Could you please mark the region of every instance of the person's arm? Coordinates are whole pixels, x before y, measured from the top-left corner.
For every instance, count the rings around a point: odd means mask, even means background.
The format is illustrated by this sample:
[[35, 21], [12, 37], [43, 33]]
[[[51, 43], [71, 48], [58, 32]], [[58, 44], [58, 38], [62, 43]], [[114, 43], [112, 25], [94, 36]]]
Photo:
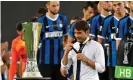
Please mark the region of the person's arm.
[[73, 22], [70, 26], [70, 28], [68, 32], [68, 43], [72, 43], [74, 40], [74, 28], [75, 22]]
[[19, 61], [17, 61], [17, 73], [16, 71], [17, 77], [21, 77], [21, 62]]
[[117, 37], [116, 40], [116, 50], [118, 50], [118, 47], [122, 38], [124, 37], [124, 27], [125, 23], [121, 21], [118, 23], [118, 28], [119, 28], [118, 32], [119, 32]]
[[91, 29], [90, 30], [90, 34], [89, 35], [92, 40], [94, 40], [95, 36], [96, 36], [97, 24], [95, 17], [93, 19], [92, 17]]
[[22, 77], [24, 72], [26, 68], [26, 63], [22, 61], [24, 60], [20, 59], [20, 67], [21, 65], [20, 70], [21, 70], [20, 77]]
[[104, 23], [102, 27], [101, 25], [101, 30], [102, 30], [101, 34], [98, 34], [98, 41], [101, 45], [103, 42], [103, 41], [108, 33], [107, 34], [108, 31], [109, 23], [106, 18], [103, 23]]
[[98, 37], [98, 41], [101, 45], [103, 42], [104, 38]]
[[67, 65], [68, 63], [68, 53], [70, 52], [66, 52], [65, 50], [64, 55], [62, 59], [62, 63], [63, 65]]
[[95, 62], [88, 58], [83, 54], [82, 53], [78, 53], [77, 56], [77, 60], [83, 61], [83, 62], [87, 63], [87, 65], [91, 67], [93, 69], [95, 69]]
[[38, 22], [42, 24], [42, 27], [40, 35], [40, 40], [42, 40], [45, 32], [45, 29], [43, 28], [45, 28], [43, 20], [44, 18], [44, 16], [40, 17], [37, 19], [37, 23]]
[[15, 45], [16, 47], [15, 42], [13, 42], [12, 45], [11, 55], [12, 59], [9, 71], [9, 80], [13, 80], [15, 75], [17, 71], [16, 68], [17, 70], [17, 62], [18, 58], [17, 53], [15, 47]]
[[66, 53], [64, 53], [64, 55], [61, 61], [61, 70], [60, 70], [62, 75], [65, 77], [66, 77], [66, 75], [68, 72], [68, 70], [72, 64], [72, 60], [68, 54]]
[[105, 60], [104, 51], [102, 45], [98, 45], [98, 48], [95, 50], [97, 50], [95, 54], [96, 61], [95, 62], [95, 70], [96, 70], [101, 73], [105, 71]]
[[68, 44], [65, 48], [64, 55], [61, 61], [61, 70], [60, 70], [62, 75], [65, 77], [66, 77], [67, 72], [69, 68], [72, 63], [71, 57], [70, 53], [71, 55], [71, 51], [70, 51], [72, 47], [72, 44]]
[[118, 50], [118, 46], [119, 46], [121, 40], [117, 39], [116, 42], [116, 50]]
[[75, 39], [69, 36], [68, 37], [68, 43], [72, 43], [74, 40]]
[[63, 34], [66, 34], [68, 31], [68, 20], [66, 16], [64, 16], [64, 24], [63, 28], [64, 26], [63, 30]]

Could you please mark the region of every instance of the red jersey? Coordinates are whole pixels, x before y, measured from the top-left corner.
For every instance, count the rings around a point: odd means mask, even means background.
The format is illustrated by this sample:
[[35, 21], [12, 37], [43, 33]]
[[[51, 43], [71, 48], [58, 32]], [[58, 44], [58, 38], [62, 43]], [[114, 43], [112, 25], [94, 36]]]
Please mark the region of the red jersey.
[[22, 74], [25, 70], [25, 65], [27, 60], [26, 53], [26, 49], [25, 42], [26, 41], [22, 40], [23, 39], [19, 36], [12, 41], [12, 46], [11, 53], [12, 59], [9, 72], [9, 80], [13, 80], [14, 77], [17, 71], [17, 61], [20, 60], [22, 64]]

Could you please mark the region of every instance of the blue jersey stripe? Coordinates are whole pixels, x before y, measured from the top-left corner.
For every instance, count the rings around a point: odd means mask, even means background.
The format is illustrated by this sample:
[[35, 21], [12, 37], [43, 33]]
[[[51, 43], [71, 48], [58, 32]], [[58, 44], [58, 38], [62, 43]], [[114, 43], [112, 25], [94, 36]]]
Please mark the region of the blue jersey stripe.
[[62, 39], [63, 38], [59, 38], [60, 44], [61, 47], [62, 46], [61, 48], [60, 46], [60, 55], [59, 56], [60, 62], [61, 60], [63, 56], [61, 56], [65, 53], [62, 53], [63, 49]]
[[45, 63], [46, 64], [50, 64], [50, 47], [49, 43], [50, 45], [50, 40], [45, 40], [46, 44], [44, 45], [45, 47], [45, 56], [44, 54], [45, 60], [44, 59]]
[[58, 64], [58, 52], [57, 54], [58, 50], [58, 39], [54, 39], [54, 64]]
[[112, 42], [112, 66], [115, 66], [116, 64], [116, 55], [117, 57], [116, 48], [116, 41], [112, 41], [111, 44]]

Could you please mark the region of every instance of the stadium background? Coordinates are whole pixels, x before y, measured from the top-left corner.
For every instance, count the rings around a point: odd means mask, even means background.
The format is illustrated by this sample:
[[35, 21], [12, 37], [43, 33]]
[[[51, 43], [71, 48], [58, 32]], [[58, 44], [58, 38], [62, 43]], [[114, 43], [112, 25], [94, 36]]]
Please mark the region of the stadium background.
[[[31, 20], [32, 17], [35, 16], [38, 9], [38, 8], [46, 6], [45, 5], [45, 1], [2, 1], [1, 4], [1, 42], [8, 41], [9, 43], [9, 48], [10, 50], [12, 40], [17, 36], [16, 29], [15, 27], [17, 22], [20, 21], [27, 21]], [[74, 16], [80, 16], [84, 15], [82, 13], [82, 8], [85, 3], [85, 1], [61, 1], [60, 9], [60, 13], [65, 15], [67, 16], [69, 20]]]

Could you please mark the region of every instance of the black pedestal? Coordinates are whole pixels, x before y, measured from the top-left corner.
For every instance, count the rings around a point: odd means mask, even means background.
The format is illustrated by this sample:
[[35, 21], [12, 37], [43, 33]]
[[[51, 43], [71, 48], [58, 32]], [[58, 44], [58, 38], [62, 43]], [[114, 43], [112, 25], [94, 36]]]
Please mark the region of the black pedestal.
[[40, 78], [34, 77], [32, 78], [28, 77], [30, 78], [26, 77], [28, 78], [14, 78], [17, 80], [51, 80], [51, 78], [50, 77], [44, 78], [42, 78], [38, 77]]

